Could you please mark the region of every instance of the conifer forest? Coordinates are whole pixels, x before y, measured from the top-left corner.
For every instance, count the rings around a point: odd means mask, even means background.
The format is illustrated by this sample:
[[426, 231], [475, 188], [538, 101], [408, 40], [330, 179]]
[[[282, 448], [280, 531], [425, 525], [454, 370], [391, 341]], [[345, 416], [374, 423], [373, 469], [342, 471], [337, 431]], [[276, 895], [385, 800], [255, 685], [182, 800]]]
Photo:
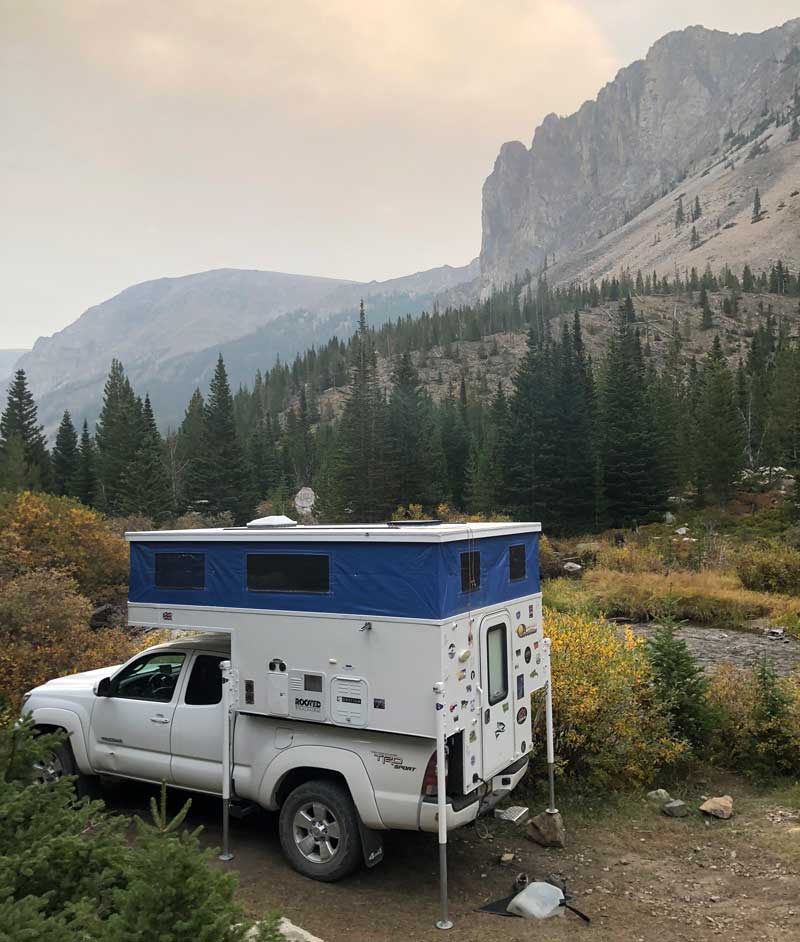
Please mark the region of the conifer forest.
[[[38, 490], [71, 496], [112, 516], [144, 516], [159, 526], [186, 513], [243, 523], [267, 500], [273, 512], [295, 512], [291, 500], [301, 486], [314, 488], [314, 518], [323, 521], [380, 521], [415, 510], [435, 517], [440, 507], [475, 516], [501, 515], [542, 521], [548, 532], [570, 534], [643, 523], [664, 512], [670, 498], [687, 497], [699, 504], [724, 503], [746, 469], [797, 465], [800, 452], [800, 279], [778, 262], [768, 272], [694, 271], [671, 278], [639, 272], [566, 288], [550, 288], [546, 272], [516, 280], [476, 304], [434, 310], [371, 329], [363, 303], [356, 333], [256, 373], [251, 384], [232, 390], [221, 356], [208, 389], [194, 391], [178, 429], [161, 429], [146, 390], [135, 390], [118, 360], [111, 364], [96, 428], [66, 410], [49, 449], [23, 371], [16, 373], [0, 421], [0, 488]], [[501, 379], [439, 380], [435, 396], [420, 374], [434, 356], [458, 369], [460, 344], [478, 342], [491, 353], [498, 335], [526, 335], [524, 354]], [[660, 325], [656, 336], [640, 311], [654, 297], [679, 302], [696, 313], [697, 331], [708, 339], [703, 355], [691, 352], [689, 322]], [[608, 311], [608, 334], [590, 350], [584, 323], [599, 307]], [[772, 302], [781, 299], [783, 315], [774, 313]]]

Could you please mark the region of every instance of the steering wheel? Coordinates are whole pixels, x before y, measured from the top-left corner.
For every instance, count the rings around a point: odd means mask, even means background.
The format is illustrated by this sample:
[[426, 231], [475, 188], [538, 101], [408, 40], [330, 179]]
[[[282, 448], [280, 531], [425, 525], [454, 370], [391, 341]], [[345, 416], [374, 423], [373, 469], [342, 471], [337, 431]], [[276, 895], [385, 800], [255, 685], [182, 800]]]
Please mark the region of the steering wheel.
[[173, 678], [171, 672], [166, 673], [161, 669], [157, 669], [148, 679], [148, 684], [154, 697], [158, 699], [170, 700], [174, 689], [174, 683], [169, 683]]

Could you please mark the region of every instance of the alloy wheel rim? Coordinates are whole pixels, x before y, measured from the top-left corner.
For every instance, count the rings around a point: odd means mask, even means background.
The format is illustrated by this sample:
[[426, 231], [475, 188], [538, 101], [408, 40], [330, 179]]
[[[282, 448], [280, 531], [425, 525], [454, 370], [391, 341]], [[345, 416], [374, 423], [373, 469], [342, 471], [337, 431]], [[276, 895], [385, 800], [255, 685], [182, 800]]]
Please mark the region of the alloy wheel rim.
[[65, 774], [61, 760], [54, 752], [33, 763], [33, 779], [35, 783], [42, 784], [48, 784], [59, 780]]
[[339, 850], [341, 835], [339, 822], [329, 807], [318, 801], [304, 803], [296, 812], [293, 821], [293, 836], [297, 849], [306, 860], [316, 864], [328, 863], [335, 857]]

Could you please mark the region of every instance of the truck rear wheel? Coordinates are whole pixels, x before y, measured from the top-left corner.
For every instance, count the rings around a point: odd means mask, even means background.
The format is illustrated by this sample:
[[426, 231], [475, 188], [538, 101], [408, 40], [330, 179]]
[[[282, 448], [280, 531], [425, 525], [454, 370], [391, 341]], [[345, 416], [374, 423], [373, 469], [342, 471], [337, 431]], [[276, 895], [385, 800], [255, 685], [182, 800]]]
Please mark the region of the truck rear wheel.
[[357, 811], [346, 788], [336, 783], [323, 780], [314, 780], [300, 785], [289, 794], [281, 808], [279, 823], [280, 840], [284, 854], [293, 868], [304, 875], [320, 881], [334, 882], [355, 871], [362, 857]]

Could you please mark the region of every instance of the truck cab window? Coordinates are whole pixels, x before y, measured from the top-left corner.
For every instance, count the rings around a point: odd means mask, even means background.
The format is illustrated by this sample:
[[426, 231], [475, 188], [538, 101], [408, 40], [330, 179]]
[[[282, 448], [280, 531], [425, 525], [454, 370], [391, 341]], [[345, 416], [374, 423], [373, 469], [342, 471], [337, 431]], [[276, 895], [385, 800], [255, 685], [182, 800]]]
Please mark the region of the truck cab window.
[[486, 636], [487, 642], [487, 668], [489, 704], [494, 705], [505, 699], [508, 694], [507, 632], [505, 623], [500, 623], [489, 628]]
[[114, 697], [167, 703], [172, 700], [185, 657], [185, 653], [170, 651], [158, 651], [144, 656], [126, 667], [114, 680], [112, 687]]
[[222, 698], [222, 677], [219, 664], [227, 658], [213, 655], [199, 655], [195, 657], [187, 686], [184, 701], [187, 705], [211, 705], [220, 703]]

